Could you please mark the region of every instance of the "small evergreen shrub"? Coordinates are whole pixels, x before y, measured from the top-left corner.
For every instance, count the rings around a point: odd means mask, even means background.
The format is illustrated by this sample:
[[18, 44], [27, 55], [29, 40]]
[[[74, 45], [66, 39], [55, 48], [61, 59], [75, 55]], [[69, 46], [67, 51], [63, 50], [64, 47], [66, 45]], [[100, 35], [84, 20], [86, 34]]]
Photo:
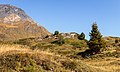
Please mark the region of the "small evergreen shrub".
[[119, 40], [117, 39], [116, 38], [115, 43], [119, 43]]
[[54, 34], [54, 35], [58, 35], [59, 33], [59, 31], [55, 31]]
[[80, 40], [84, 40], [85, 38], [85, 34], [83, 32], [79, 35], [78, 33], [78, 39]]

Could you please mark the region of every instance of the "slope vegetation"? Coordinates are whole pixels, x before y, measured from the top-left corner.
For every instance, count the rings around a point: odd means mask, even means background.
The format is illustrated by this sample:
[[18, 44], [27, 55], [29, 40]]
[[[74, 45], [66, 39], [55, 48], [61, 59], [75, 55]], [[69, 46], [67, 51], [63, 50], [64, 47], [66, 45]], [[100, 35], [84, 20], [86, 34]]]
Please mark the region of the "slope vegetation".
[[98, 72], [105, 71], [95, 67], [86, 64], [80, 60], [72, 59], [56, 54], [45, 51], [37, 50], [32, 50], [27, 46], [17, 45], [11, 44], [13, 45], [9, 44], [1, 44], [0, 47], [1, 51], [0, 52], [0, 72], [15, 72], [13, 71], [22, 72], [73, 72], [71, 71], [76, 72]]

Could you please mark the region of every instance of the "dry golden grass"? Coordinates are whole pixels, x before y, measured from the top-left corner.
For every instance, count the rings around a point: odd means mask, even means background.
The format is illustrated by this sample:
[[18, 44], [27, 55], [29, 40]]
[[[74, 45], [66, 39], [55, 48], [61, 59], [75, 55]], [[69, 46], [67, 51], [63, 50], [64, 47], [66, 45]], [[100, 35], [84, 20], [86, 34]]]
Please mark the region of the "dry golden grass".
[[[19, 55], [23, 55], [23, 59], [26, 54], [31, 57], [35, 59], [32, 60], [35, 60], [37, 63], [37, 61], [41, 63], [42, 61], [48, 63], [48, 67], [52, 68], [52, 67], [56, 66], [58, 69], [57, 68], [55, 72], [59, 71], [60, 69], [63, 72], [69, 72], [73, 71], [69, 69], [69, 63], [70, 63], [70, 67], [72, 68], [75, 69], [74, 68], [74, 64], [75, 66], [75, 68], [81, 71], [82, 72], [102, 72], [100, 71], [105, 72], [120, 72], [120, 58], [107, 57], [103, 58], [86, 59], [80, 60], [82, 59], [75, 59], [71, 58], [71, 60], [68, 56], [67, 58], [66, 55], [60, 55], [53, 52], [50, 52], [48, 48], [46, 51], [42, 51], [39, 49], [31, 50], [28, 46], [13, 44], [0, 44], [0, 57], [3, 56], [3, 57], [5, 56], [9, 56], [9, 55], [14, 58], [13, 56]], [[67, 69], [61, 67], [68, 67]], [[64, 66], [61, 64], [65, 64], [65, 66]], [[72, 66], [73, 67], [71, 67], [71, 64], [72, 62]], [[58, 46], [57, 48], [59, 48]]]
[[4, 54], [4, 53], [13, 51], [16, 52], [30, 52], [32, 50], [28, 49], [30, 48], [26, 46], [11, 44], [13, 45], [9, 44], [1, 44], [0, 47], [0, 54]]
[[120, 58], [107, 57], [103, 59], [98, 59], [92, 60], [94, 59], [90, 60], [84, 60], [85, 63], [89, 65], [92, 65], [93, 67], [97, 67], [103, 70], [111, 72], [120, 72]]
[[[56, 72], [60, 72], [58, 71], [65, 72], [72, 72], [72, 71], [74, 72], [75, 70], [79, 72], [102, 72], [100, 71], [104, 72], [104, 70], [99, 68], [100, 67], [97, 67], [85, 64], [85, 63], [80, 60], [67, 58], [68, 57], [62, 56], [57, 54], [57, 55], [53, 53], [51, 53], [48, 51], [42, 51], [35, 49], [36, 50], [32, 50], [28, 47], [26, 46], [11, 44], [13, 45], [9, 44], [0, 44], [0, 62], [1, 60], [0, 64], [4, 64], [3, 62], [5, 62], [5, 67], [8, 65], [8, 66], [13, 67], [12, 64], [14, 64], [15, 62], [15, 64], [19, 62], [15, 60], [20, 60], [28, 59], [28, 61], [32, 59], [36, 64], [34, 65], [36, 66], [32, 66], [33, 68], [36, 67], [36, 69], [39, 69], [39, 66], [37, 66], [37, 63], [41, 65], [41, 67], [43, 66], [43, 68], [42, 70], [47, 70], [46, 71], [43, 72], [46, 72], [48, 70], [45, 69], [44, 68], [43, 64], [42, 66], [41, 63], [45, 64], [45, 67], [46, 67], [46, 64], [49, 69], [48, 71], [53, 70], [51, 69], [55, 69], [52, 71]], [[17, 68], [18, 71], [21, 71], [19, 70], [21, 69]], [[21, 61], [19, 63], [22, 65]], [[13, 70], [14, 70], [14, 68], [10, 68]], [[36, 71], [32, 71], [32, 72], [36, 72]], [[2, 58], [3, 56], [4, 58], [4, 59]], [[18, 57], [18, 59], [15, 58]], [[37, 72], [41, 72], [39, 71], [37, 71]], [[10, 63], [9, 61], [10, 58]], [[5, 72], [7, 72], [6, 70]]]

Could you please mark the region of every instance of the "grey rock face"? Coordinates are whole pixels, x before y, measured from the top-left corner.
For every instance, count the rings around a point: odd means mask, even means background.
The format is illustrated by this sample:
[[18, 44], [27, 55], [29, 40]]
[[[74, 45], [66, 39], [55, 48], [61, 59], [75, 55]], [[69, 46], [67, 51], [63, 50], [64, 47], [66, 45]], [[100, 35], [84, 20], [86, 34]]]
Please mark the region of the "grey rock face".
[[22, 9], [15, 6], [14, 6], [7, 4], [0, 4], [0, 18], [3, 18], [8, 16], [12, 14], [14, 14], [18, 15], [21, 19], [22, 20], [27, 20], [25, 19], [32, 20]]

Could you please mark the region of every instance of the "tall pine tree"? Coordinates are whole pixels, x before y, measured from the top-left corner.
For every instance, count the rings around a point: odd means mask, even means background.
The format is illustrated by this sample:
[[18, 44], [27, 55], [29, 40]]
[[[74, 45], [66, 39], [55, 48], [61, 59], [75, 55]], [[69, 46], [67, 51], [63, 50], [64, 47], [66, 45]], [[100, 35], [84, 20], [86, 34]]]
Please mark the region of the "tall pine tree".
[[91, 32], [90, 33], [90, 40], [88, 41], [88, 45], [91, 51], [96, 53], [100, 52], [101, 47], [102, 48], [105, 48], [105, 42], [102, 38], [102, 36], [98, 29], [98, 27], [96, 23], [93, 23]]

